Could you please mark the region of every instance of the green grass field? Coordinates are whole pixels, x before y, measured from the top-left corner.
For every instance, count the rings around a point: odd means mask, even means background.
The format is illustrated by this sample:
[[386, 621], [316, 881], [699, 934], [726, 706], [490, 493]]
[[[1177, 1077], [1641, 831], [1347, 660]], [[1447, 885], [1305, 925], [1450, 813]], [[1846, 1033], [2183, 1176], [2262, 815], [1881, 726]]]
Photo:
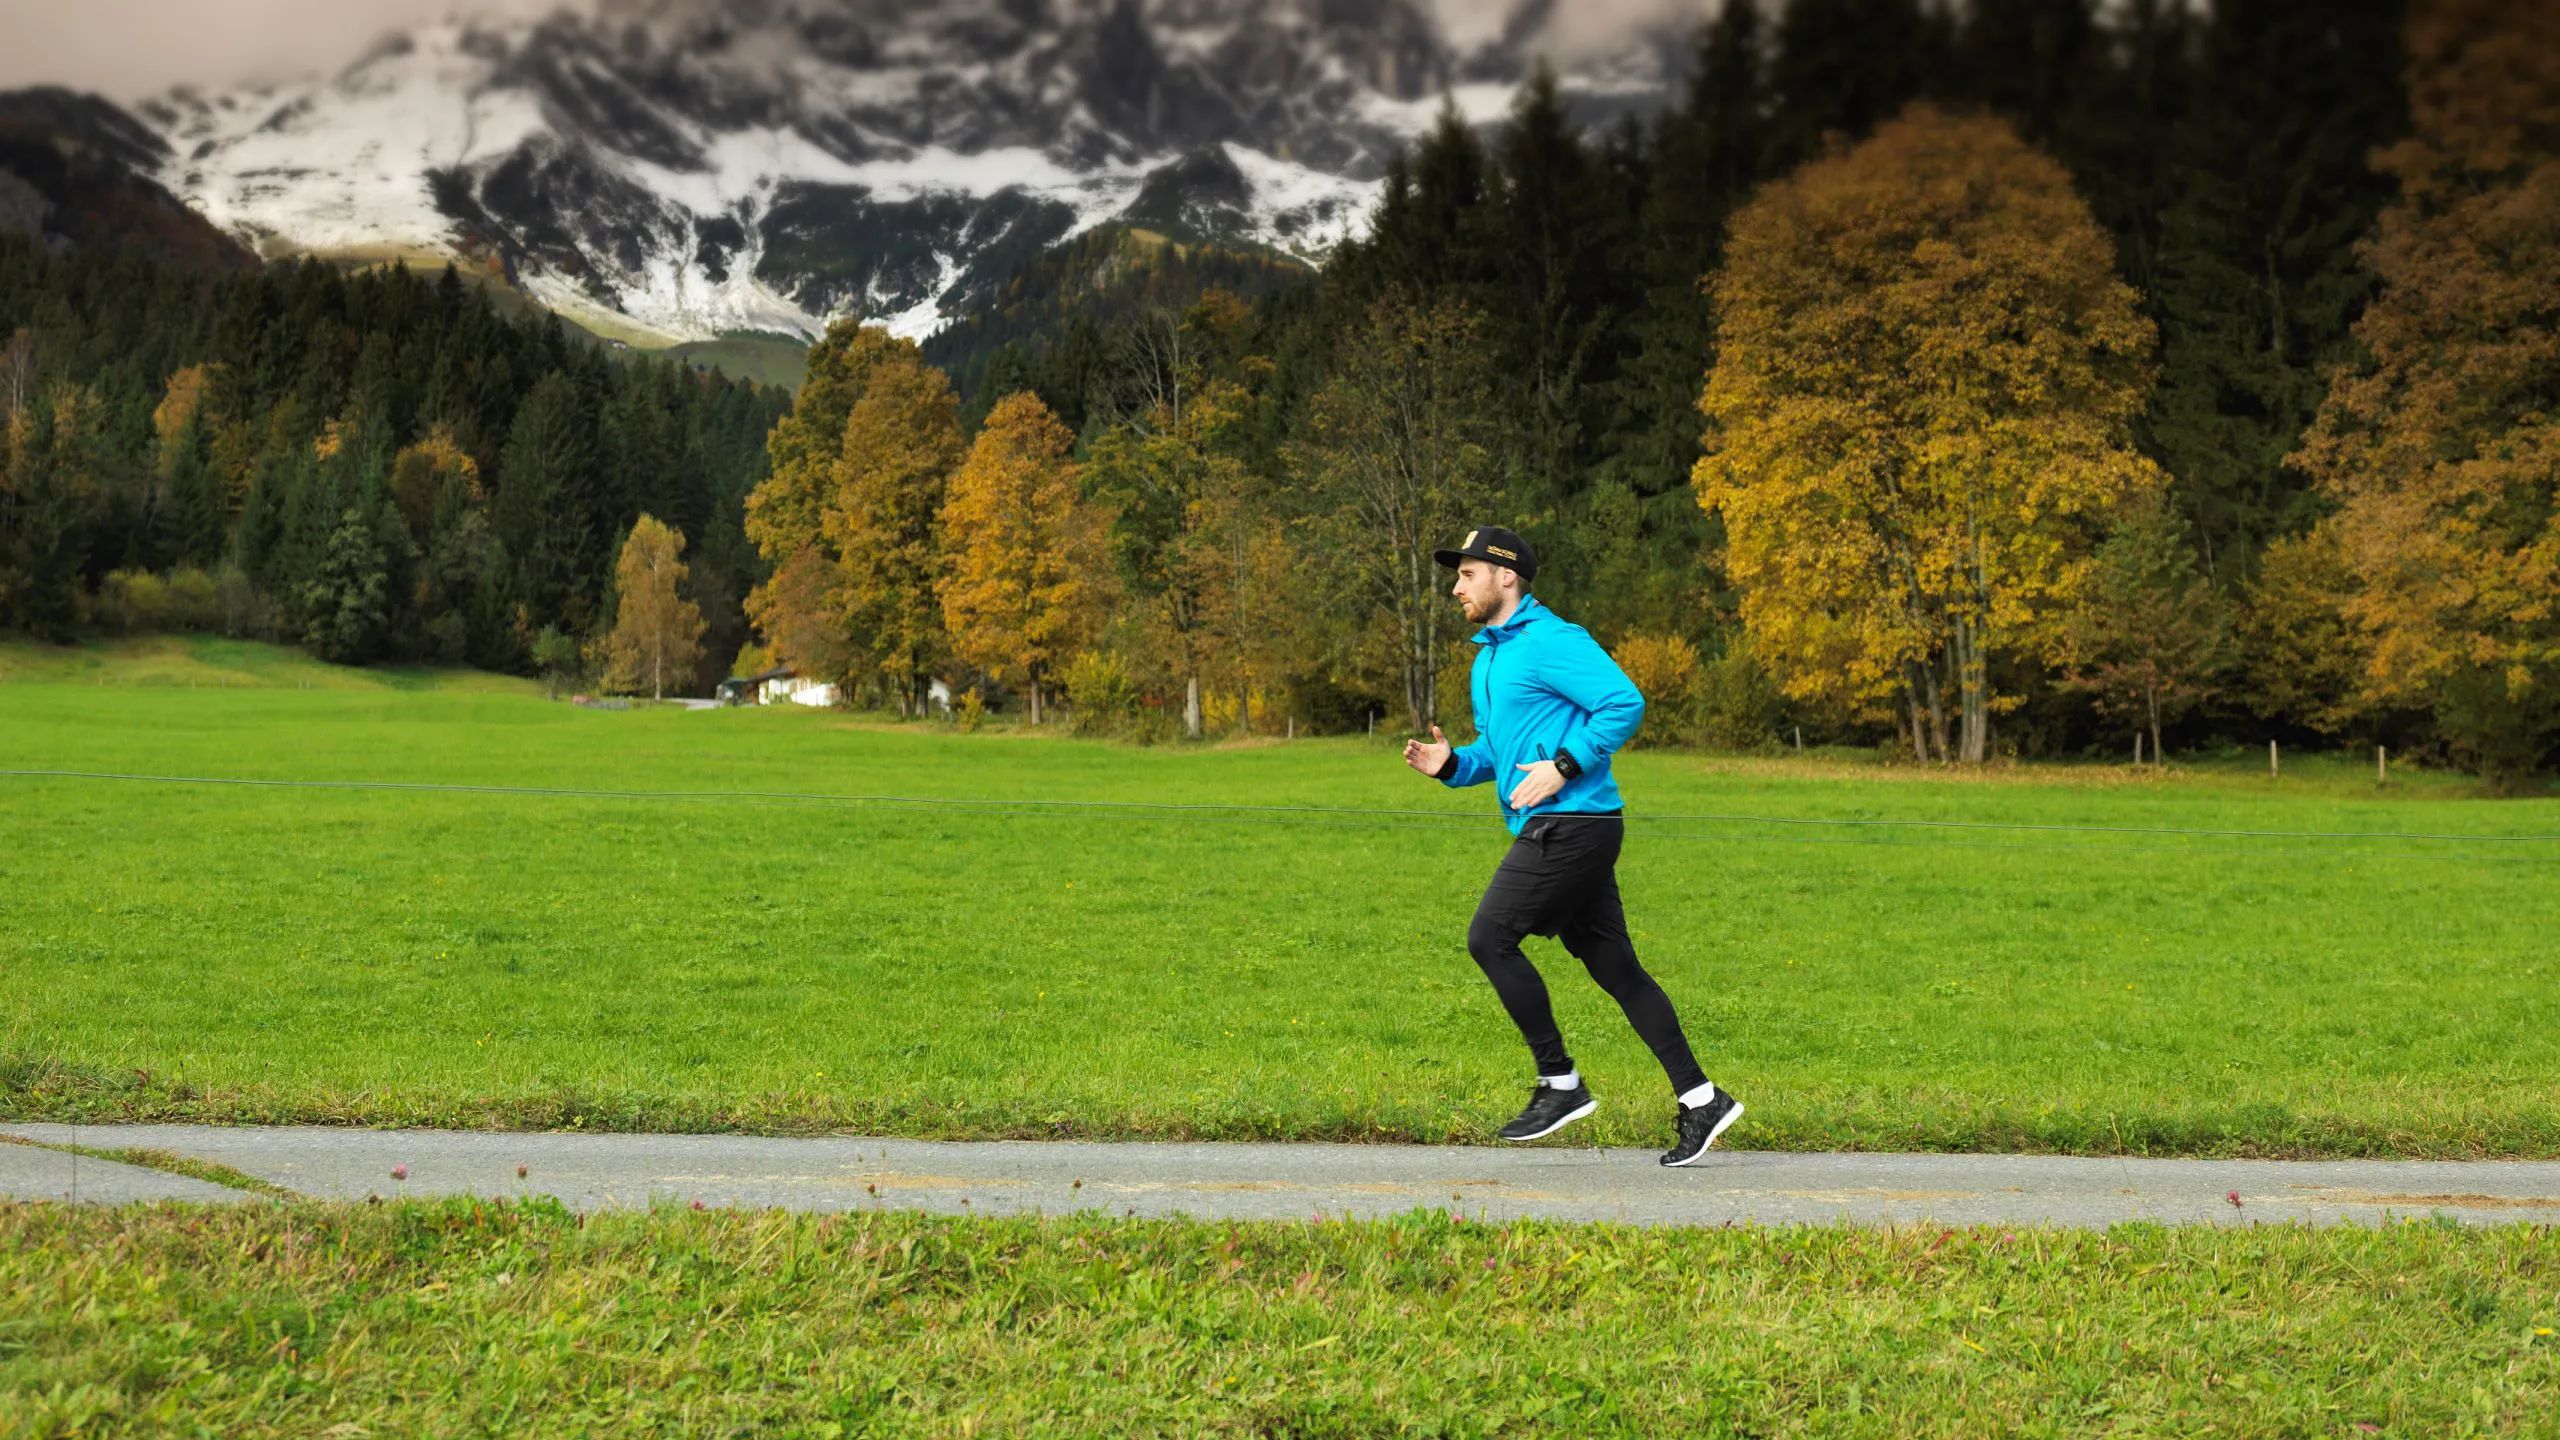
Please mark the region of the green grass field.
[[[1472, 903], [1505, 844], [1486, 791], [1447, 792], [1402, 770], [1385, 738], [1150, 750], [1042, 736], [859, 722], [805, 710], [601, 713], [548, 702], [516, 680], [339, 672], [260, 647], [179, 640], [90, 652], [0, 649], [0, 766], [155, 774], [606, 789], [1415, 809], [1419, 816], [685, 800], [0, 779], [0, 1116], [1035, 1135], [1483, 1140], [1516, 1107], [1530, 1067], [1461, 942]], [[1638, 945], [1679, 1005], [1712, 1075], [1751, 1104], [1736, 1145], [2287, 1155], [2560, 1156], [2560, 845], [2547, 840], [2337, 840], [2130, 833], [2142, 828], [2560, 835], [2560, 800], [2481, 801], [2459, 777], [2404, 774], [2377, 791], [2367, 761], [2290, 759], [2281, 782], [2238, 763], [2138, 779], [2098, 766], [1948, 778], [1846, 758], [1731, 760], [1639, 751], [1618, 762], [1637, 814], [2129, 827], [2127, 831], [1868, 828], [1639, 818], [1620, 871]], [[1661, 1144], [1671, 1114], [1664, 1081], [1610, 1004], [1551, 942], [1534, 942], [1574, 1051], [1604, 1099], [1590, 1140]]]
[[1384, 1222], [1240, 1225], [1099, 1219], [939, 1220], [910, 1214], [606, 1213], [581, 1222], [550, 1205], [458, 1203], [106, 1211], [0, 1204], [0, 1433], [25, 1436], [220, 1435], [1431, 1435], [1974, 1436], [2004, 1434], [2382, 1436], [2547, 1435], [2560, 1408], [2560, 1259], [2542, 1227], [2023, 1232], [1818, 1228], [1646, 1231], [1610, 1226], [1472, 1224], [1426, 1213]]

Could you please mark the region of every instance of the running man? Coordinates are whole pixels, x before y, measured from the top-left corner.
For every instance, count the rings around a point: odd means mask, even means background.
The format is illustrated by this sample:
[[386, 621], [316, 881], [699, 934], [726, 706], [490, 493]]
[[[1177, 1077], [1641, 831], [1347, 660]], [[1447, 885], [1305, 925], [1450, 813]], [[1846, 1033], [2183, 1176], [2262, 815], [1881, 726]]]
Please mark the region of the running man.
[[1619, 1005], [1665, 1069], [1679, 1106], [1674, 1145], [1660, 1157], [1666, 1167], [1692, 1164], [1744, 1113], [1739, 1101], [1714, 1087], [1697, 1063], [1666, 994], [1639, 963], [1627, 931], [1614, 870], [1624, 837], [1624, 810], [1608, 761], [1636, 732], [1645, 707], [1641, 693], [1585, 630], [1558, 617], [1527, 593], [1538, 564], [1533, 549], [1509, 530], [1484, 526], [1434, 558], [1457, 572], [1452, 593], [1478, 631], [1469, 691], [1478, 738], [1466, 747], [1452, 747], [1435, 723], [1430, 741], [1408, 740], [1404, 763], [1452, 788], [1496, 781], [1497, 802], [1515, 841], [1495, 873], [1470, 924], [1467, 945], [1531, 1050], [1540, 1075], [1526, 1108], [1499, 1132], [1506, 1141], [1534, 1141], [1594, 1112], [1597, 1104], [1564, 1047], [1542, 979], [1519, 945], [1526, 934], [1557, 937]]

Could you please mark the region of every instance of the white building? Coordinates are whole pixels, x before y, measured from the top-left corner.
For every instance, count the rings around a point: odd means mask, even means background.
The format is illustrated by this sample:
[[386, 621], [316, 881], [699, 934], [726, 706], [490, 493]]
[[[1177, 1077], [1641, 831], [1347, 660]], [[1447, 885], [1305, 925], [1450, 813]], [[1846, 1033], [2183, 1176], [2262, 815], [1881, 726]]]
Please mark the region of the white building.
[[[797, 674], [786, 667], [777, 667], [733, 683], [751, 687], [758, 704], [793, 703], [816, 707], [832, 707], [838, 702], [839, 690], [836, 685]], [[948, 710], [952, 693], [947, 683], [937, 677], [929, 683], [928, 700], [936, 709]]]

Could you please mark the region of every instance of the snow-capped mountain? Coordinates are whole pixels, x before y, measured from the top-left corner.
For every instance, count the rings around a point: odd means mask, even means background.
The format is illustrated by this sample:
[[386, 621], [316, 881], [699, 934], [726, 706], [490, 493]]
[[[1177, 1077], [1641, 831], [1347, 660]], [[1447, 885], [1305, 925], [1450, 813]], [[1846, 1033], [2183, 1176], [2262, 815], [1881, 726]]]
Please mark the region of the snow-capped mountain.
[[139, 108], [170, 148], [156, 178], [213, 222], [262, 252], [455, 258], [508, 274], [535, 297], [594, 328], [643, 340], [699, 339], [746, 330], [812, 335], [848, 312], [918, 336], [995, 288], [1042, 249], [1099, 224], [1125, 223], [1316, 259], [1363, 222], [1389, 158], [1449, 101], [1479, 122], [1498, 115], [1538, 55], [1555, 54], [1567, 96], [1592, 113], [1655, 106], [1676, 82], [1695, 15], [1667, 14], [1594, 53], [1556, 54], [1559, 0], [1520, 0], [1486, 24], [1487, 5], [1462, 6], [1463, 26], [1418, 0], [605, 0], [596, 11], [505, 23], [457, 21], [391, 36], [333, 78], [211, 95], [181, 90]]

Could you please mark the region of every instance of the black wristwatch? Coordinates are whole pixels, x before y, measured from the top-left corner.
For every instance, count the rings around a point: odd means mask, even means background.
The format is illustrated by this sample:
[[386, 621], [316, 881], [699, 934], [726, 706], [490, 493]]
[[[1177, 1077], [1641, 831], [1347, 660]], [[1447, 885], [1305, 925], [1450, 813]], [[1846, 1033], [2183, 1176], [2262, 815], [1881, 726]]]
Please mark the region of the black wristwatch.
[[1583, 769], [1568, 750], [1560, 747], [1553, 756], [1553, 762], [1561, 776], [1568, 781], [1578, 778], [1583, 773]]

